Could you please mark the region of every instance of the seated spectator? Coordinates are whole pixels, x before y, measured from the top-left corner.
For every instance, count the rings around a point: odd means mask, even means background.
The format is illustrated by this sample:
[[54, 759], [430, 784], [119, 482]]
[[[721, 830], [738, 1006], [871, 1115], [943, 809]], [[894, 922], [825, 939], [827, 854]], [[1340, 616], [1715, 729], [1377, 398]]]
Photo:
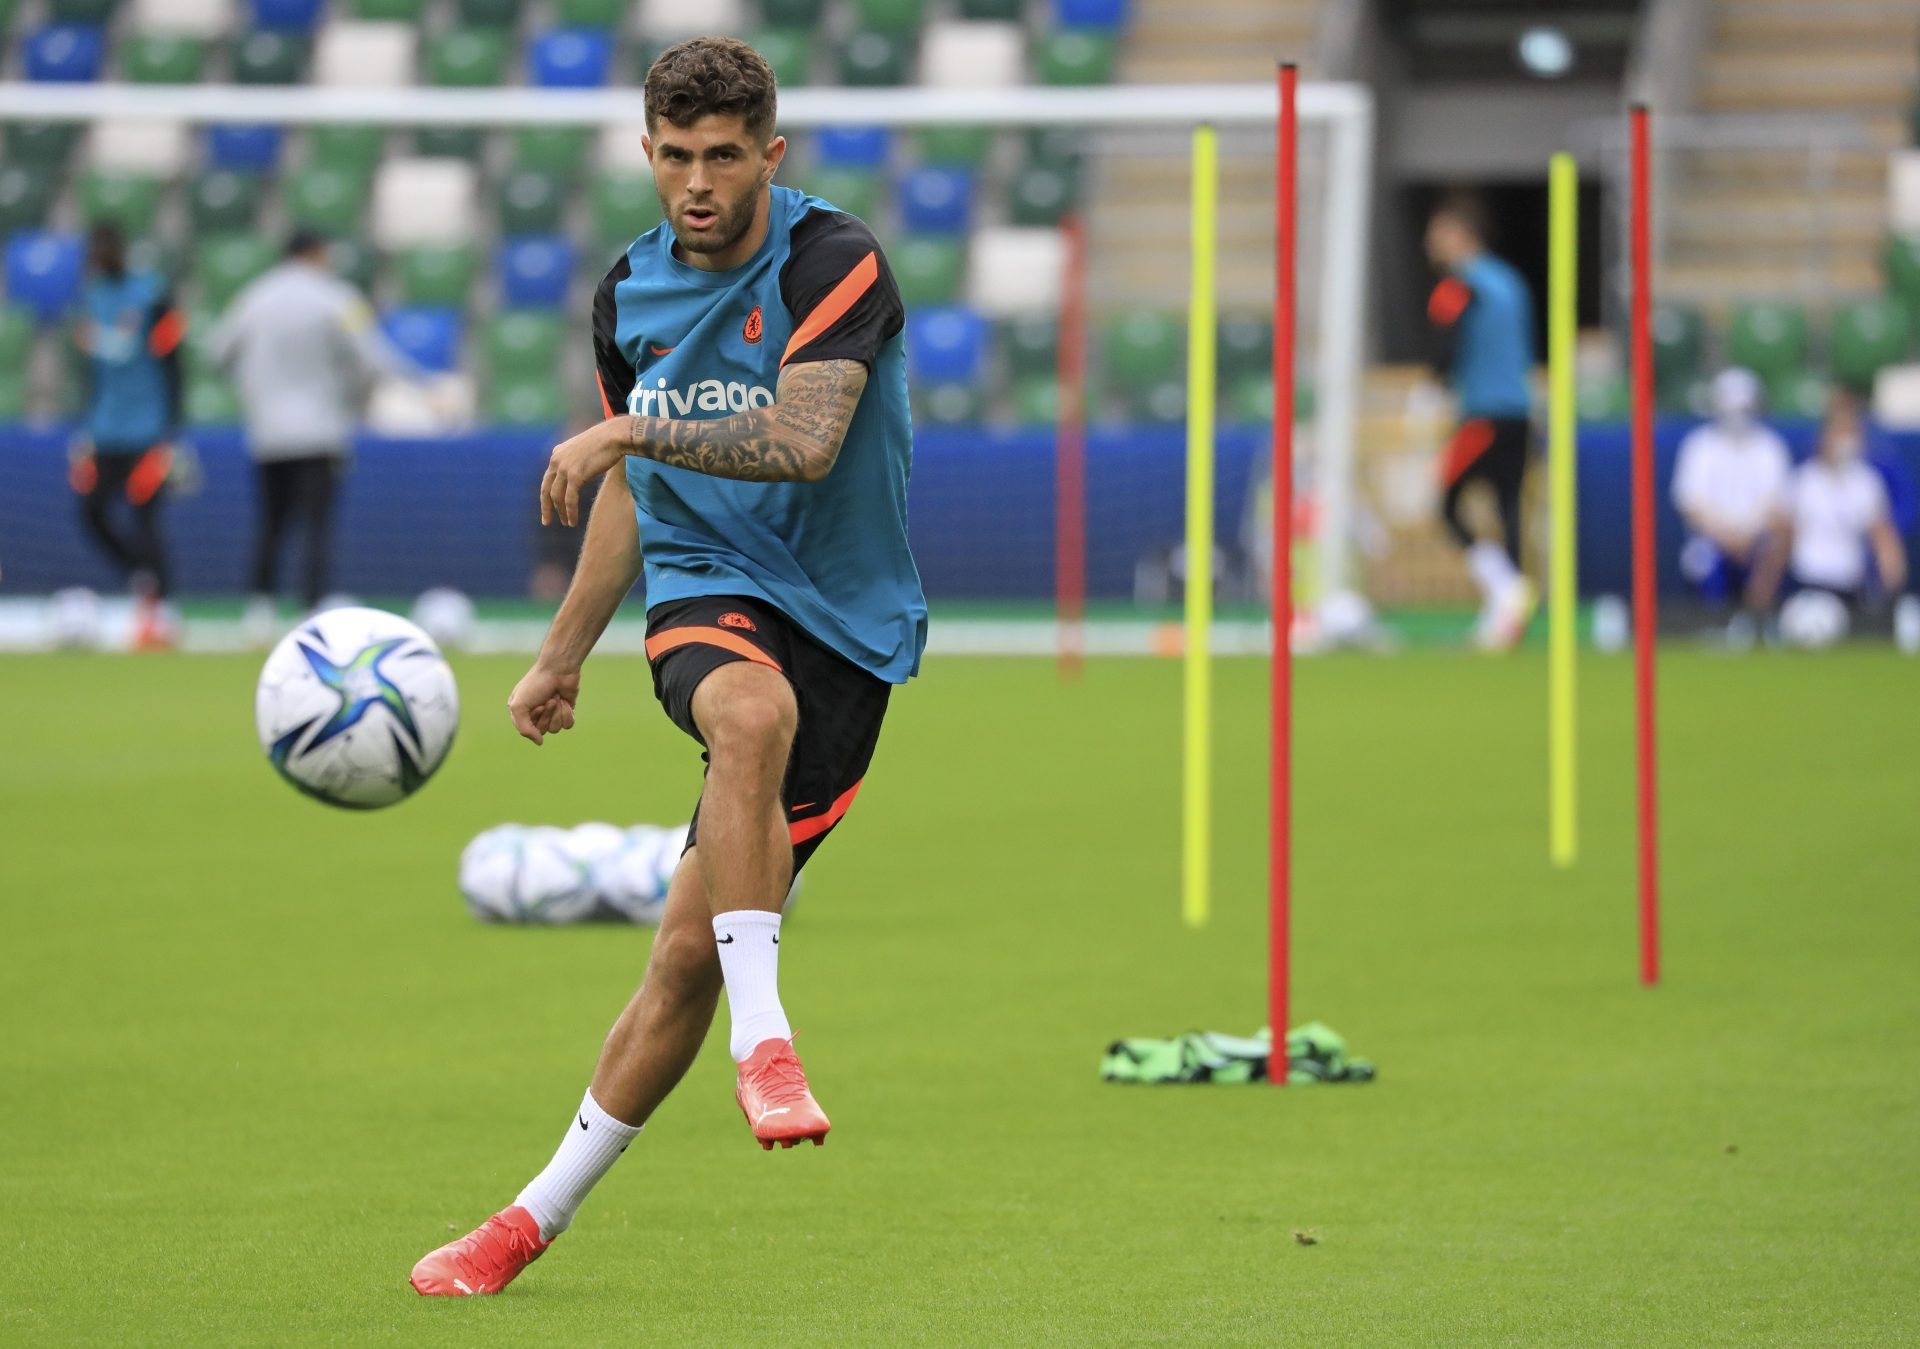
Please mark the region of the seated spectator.
[[1710, 602], [1742, 606], [1729, 635], [1750, 639], [1756, 626], [1749, 591], [1768, 534], [1784, 507], [1792, 462], [1784, 440], [1760, 419], [1760, 383], [1745, 369], [1730, 368], [1717, 375], [1710, 386], [1711, 420], [1689, 432], [1680, 446], [1672, 487], [1673, 499], [1688, 531], [1681, 553], [1682, 572]]

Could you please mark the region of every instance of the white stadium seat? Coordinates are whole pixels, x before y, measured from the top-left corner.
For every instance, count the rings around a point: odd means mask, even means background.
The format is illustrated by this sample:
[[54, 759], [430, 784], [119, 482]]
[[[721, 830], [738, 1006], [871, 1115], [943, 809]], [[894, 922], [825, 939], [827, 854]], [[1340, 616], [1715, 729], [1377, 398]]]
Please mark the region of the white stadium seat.
[[423, 244], [467, 243], [475, 234], [479, 172], [474, 164], [458, 158], [401, 157], [388, 159], [380, 166], [373, 190], [373, 234], [378, 245], [389, 250]]
[[652, 37], [674, 38], [694, 36], [707, 33], [736, 33], [747, 25], [748, 16], [741, 0], [640, 0], [637, 29]]
[[1920, 234], [1920, 149], [1903, 149], [1889, 155], [1888, 224], [1892, 231], [1903, 234]]
[[622, 175], [637, 174], [651, 175], [651, 167], [641, 143], [646, 129], [641, 123], [608, 126], [601, 134], [599, 157], [601, 167], [610, 173]]
[[187, 166], [190, 142], [186, 126], [179, 122], [159, 120], [117, 120], [96, 122], [92, 127], [88, 148], [88, 161], [94, 168], [135, 173], [145, 176], [162, 177], [179, 174]]
[[1025, 313], [1051, 313], [1057, 310], [1065, 246], [1059, 231], [1049, 228], [997, 227], [977, 230], [970, 245], [968, 301], [973, 308], [993, 318]]
[[133, 30], [143, 32], [159, 32], [210, 39], [224, 36], [236, 26], [235, 0], [134, 0], [128, 23]]
[[314, 59], [312, 83], [323, 86], [374, 88], [397, 88], [412, 85], [415, 79], [418, 37], [416, 27], [407, 23], [335, 20], [326, 24], [320, 32]]
[[927, 29], [922, 45], [920, 59], [920, 80], [928, 86], [952, 88], [1006, 87], [1020, 84], [1024, 78], [1025, 40], [1022, 28], [1017, 24], [992, 22], [936, 22]]

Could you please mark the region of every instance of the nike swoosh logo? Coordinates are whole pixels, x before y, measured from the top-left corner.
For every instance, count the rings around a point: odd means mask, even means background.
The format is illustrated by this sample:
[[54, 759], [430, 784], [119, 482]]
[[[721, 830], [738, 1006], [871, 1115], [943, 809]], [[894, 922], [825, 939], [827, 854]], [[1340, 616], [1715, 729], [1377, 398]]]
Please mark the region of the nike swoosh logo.
[[780, 938], [778, 933], [775, 933], [772, 938], [772, 942], [776, 945], [779, 944]]
[[790, 1113], [791, 1108], [785, 1107], [771, 1108], [762, 1112], [755, 1122], [757, 1124], [763, 1122], [768, 1118], [774, 1115], [784, 1115]]
[[659, 356], [664, 356], [672, 353], [676, 348], [662, 348], [649, 344], [649, 350], [652, 355]]
[[579, 1126], [583, 1131], [587, 1130], [589, 1126], [583, 1115], [576, 1117], [578, 1118]]
[[790, 813], [796, 812], [813, 807], [816, 803], [809, 802], [800, 804], [790, 808]]
[[717, 944], [731, 944], [736, 939], [730, 934], [717, 940]]

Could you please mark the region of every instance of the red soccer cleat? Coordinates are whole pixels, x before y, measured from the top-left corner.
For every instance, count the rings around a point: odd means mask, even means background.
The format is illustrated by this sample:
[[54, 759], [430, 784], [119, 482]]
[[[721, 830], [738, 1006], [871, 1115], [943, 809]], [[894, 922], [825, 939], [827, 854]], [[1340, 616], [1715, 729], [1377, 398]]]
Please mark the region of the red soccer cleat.
[[777, 1142], [787, 1149], [808, 1138], [817, 1146], [822, 1144], [831, 1124], [811, 1094], [802, 1066], [793, 1052], [790, 1040], [774, 1038], [762, 1041], [738, 1068], [736, 1099], [762, 1149], [771, 1150]]
[[418, 1293], [429, 1296], [469, 1296], [500, 1292], [551, 1244], [541, 1239], [538, 1224], [525, 1209], [514, 1205], [488, 1218], [477, 1230], [424, 1256], [414, 1267], [409, 1282]]

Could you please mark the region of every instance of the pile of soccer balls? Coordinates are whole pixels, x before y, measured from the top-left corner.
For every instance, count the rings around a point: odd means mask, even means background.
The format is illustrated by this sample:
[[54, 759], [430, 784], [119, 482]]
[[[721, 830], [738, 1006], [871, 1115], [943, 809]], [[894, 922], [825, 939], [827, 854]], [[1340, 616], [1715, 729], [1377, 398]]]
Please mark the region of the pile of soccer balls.
[[605, 823], [586, 823], [570, 829], [509, 823], [490, 828], [473, 839], [461, 853], [458, 884], [472, 914], [485, 921], [559, 925], [600, 919], [657, 925], [664, 910], [668, 885], [685, 845], [686, 826], [670, 829], [644, 824], [624, 829]]

